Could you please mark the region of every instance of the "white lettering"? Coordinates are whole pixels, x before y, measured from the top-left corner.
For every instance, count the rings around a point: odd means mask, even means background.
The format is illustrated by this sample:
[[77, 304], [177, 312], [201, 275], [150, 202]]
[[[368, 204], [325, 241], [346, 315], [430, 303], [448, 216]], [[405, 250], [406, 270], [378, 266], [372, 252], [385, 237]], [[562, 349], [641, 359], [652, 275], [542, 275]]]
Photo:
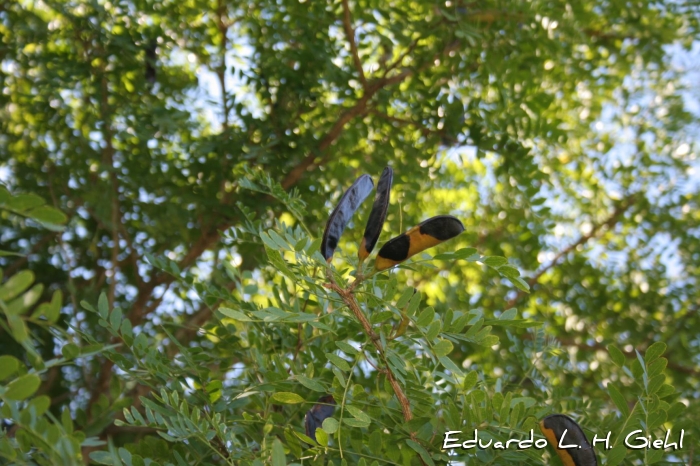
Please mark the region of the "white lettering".
[[648, 442], [646, 438], [640, 435], [634, 438], [642, 443], [636, 444], [630, 443], [630, 437], [638, 433], [644, 432], [641, 430], [636, 430], [629, 433], [625, 438], [624, 442], [627, 447], [631, 449], [643, 449], [648, 446]]
[[592, 442], [592, 446], [595, 447], [596, 443], [600, 442], [604, 442], [605, 446], [604, 448], [607, 450], [611, 449], [610, 448], [610, 440], [611, 432], [609, 431], [606, 436], [605, 438], [599, 439], [598, 438], [597, 434], [595, 434], [593, 439]]
[[679, 438], [680, 447], [678, 448], [683, 449], [683, 445], [684, 429], [681, 429], [680, 440]]
[[461, 446], [461, 444], [459, 443], [448, 444], [447, 442], [450, 441], [454, 441], [459, 439], [453, 438], [449, 438], [450, 434], [458, 434], [462, 432], [463, 431], [449, 431], [445, 433], [442, 448], [444, 449], [457, 448]]
[[462, 443], [462, 448], [464, 449], [468, 449], [475, 448], [477, 444], [478, 432], [477, 428], [474, 431], [474, 436], [472, 440], [467, 440]]
[[559, 441], [558, 448], [561, 449], [565, 449], [580, 448], [580, 445], [573, 444], [569, 445], [563, 445], [564, 438], [566, 435], [569, 429], [565, 429]]
[[669, 444], [669, 439], [671, 431], [672, 430], [668, 430], [666, 433], [663, 445], [664, 450], [666, 448], [672, 447], [675, 449], [676, 449], [678, 445], [677, 442], [670, 442]]
[[530, 429], [530, 434], [529, 439], [521, 440], [518, 444], [518, 448], [521, 449], [526, 449], [531, 447], [533, 443], [534, 439], [534, 433], [532, 429]]
[[480, 438], [478, 441], [479, 448], [482, 449], [486, 449], [490, 447], [493, 441], [493, 439], [489, 439], [487, 444], [486, 442], [485, 446], [482, 442]]

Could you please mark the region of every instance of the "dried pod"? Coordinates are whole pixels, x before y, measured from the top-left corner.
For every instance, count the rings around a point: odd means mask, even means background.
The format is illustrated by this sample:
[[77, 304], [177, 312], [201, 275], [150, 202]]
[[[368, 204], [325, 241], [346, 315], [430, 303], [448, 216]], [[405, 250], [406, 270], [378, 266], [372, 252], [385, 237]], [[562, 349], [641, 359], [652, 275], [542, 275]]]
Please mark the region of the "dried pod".
[[386, 167], [383, 171], [378, 182], [374, 202], [365, 230], [364, 235], [359, 248], [358, 255], [360, 262], [364, 261], [372, 251], [381, 233], [387, 214], [393, 177], [393, 171], [390, 167]]
[[336, 248], [341, 235], [355, 212], [359, 206], [367, 197], [373, 188], [374, 184], [370, 176], [365, 174], [359, 177], [348, 190], [344, 193], [339, 202], [329, 217], [322, 239], [321, 252], [326, 261], [330, 261]]
[[414, 255], [426, 249], [441, 243], [458, 235], [464, 231], [464, 225], [456, 218], [449, 215], [441, 215], [426, 220], [402, 234], [390, 240], [379, 250], [375, 264], [376, 269], [380, 271], [389, 268], [402, 262]]
[[333, 415], [336, 403], [332, 395], [326, 395], [318, 399], [319, 404], [315, 404], [306, 414], [305, 419], [305, 431], [307, 436], [315, 440], [316, 440], [315, 431], [316, 433], [316, 428], [320, 428], [324, 420]]
[[[554, 449], [565, 466], [597, 466], [598, 462], [593, 448], [588, 441], [581, 427], [573, 420], [566, 415], [558, 414], [554, 414], [544, 418], [539, 424], [540, 429]], [[564, 445], [575, 445], [578, 447], [563, 449], [558, 448], [559, 444]]]

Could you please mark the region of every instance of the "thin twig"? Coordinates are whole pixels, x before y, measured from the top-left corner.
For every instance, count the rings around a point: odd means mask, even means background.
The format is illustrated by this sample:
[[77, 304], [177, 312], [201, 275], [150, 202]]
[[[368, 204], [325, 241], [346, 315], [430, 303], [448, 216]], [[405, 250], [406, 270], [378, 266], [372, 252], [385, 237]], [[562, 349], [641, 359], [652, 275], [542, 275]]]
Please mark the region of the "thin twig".
[[391, 77], [384, 77], [368, 83], [363, 95], [355, 104], [341, 115], [318, 145], [317, 150], [313, 150], [298, 164], [288, 173], [281, 183], [283, 189], [288, 189], [297, 184], [305, 172], [310, 169], [321, 165], [328, 161], [330, 154], [325, 154], [319, 163], [315, 163], [316, 159], [328, 149], [338, 138], [346, 125], [355, 118], [366, 114], [371, 100], [378, 92], [386, 87], [402, 82], [411, 76], [429, 67], [441, 56], [450, 52], [459, 46], [459, 42], [455, 41], [447, 46], [418, 68], [414, 69], [406, 69]]
[[134, 277], [138, 288], [143, 285], [143, 280], [139, 272], [138, 259], [134, 248], [132, 239], [127, 230], [125, 225], [121, 224], [120, 226], [120, 230], [122, 234], [126, 241], [129, 252], [129, 259], [134, 270]]
[[30, 250], [23, 256], [19, 258], [12, 263], [4, 269], [4, 275], [8, 277], [12, 276], [15, 272], [28, 263], [29, 257], [34, 254], [46, 245], [52, 239], [58, 235], [54, 232], [50, 232], [42, 237], [41, 240], [34, 244]]
[[227, 92], [225, 80], [226, 62], [226, 52], [228, 40], [227, 38], [227, 34], [229, 26], [225, 20], [225, 12], [226, 8], [222, 1], [223, 0], [218, 0], [217, 5], [217, 28], [220, 35], [221, 47], [220, 45], [221, 62], [217, 68], [216, 74], [219, 80], [220, 88], [222, 96], [223, 128], [225, 134], [228, 130], [229, 124], [229, 115], [230, 111], [227, 99]]
[[418, 44], [420, 38], [418, 38], [413, 41], [405, 51], [392, 63], [385, 69], [383, 76], [385, 76], [393, 69], [399, 66], [408, 55], [414, 51]]
[[325, 286], [337, 293], [355, 316], [362, 326], [366, 334], [370, 339], [385, 363], [386, 368], [381, 371], [386, 374], [394, 392], [401, 406], [404, 419], [407, 422], [413, 419], [409, 401], [401, 387], [396, 380], [388, 364], [386, 364], [386, 359], [384, 349], [381, 345], [379, 336], [374, 331], [370, 323], [360, 308], [353, 292], [342, 288], [331, 280]]
[[110, 227], [112, 240], [113, 244], [111, 250], [111, 265], [110, 270], [111, 274], [108, 291], [108, 301], [111, 309], [114, 305], [116, 296], [116, 290], [118, 267], [119, 243], [119, 226], [121, 222], [118, 179], [114, 162], [115, 151], [113, 143], [113, 131], [111, 127], [110, 111], [108, 99], [109, 94], [107, 73], [106, 66], [107, 61], [102, 59], [99, 71], [100, 75], [100, 115], [103, 125], [103, 138], [105, 145], [103, 151], [103, 158], [102, 162], [109, 172], [111, 203]]
[[[535, 285], [540, 277], [549, 270], [558, 265], [560, 259], [587, 242], [594, 237], [605, 227], [609, 228], [615, 225], [619, 219], [635, 202], [636, 198], [636, 194], [628, 197], [617, 207], [606, 221], [596, 225], [592, 228], [590, 232], [582, 236], [576, 241], [559, 252], [550, 263], [543, 267], [532, 276], [527, 282], [531, 288]], [[510, 309], [516, 305], [519, 300], [528, 293], [521, 290], [515, 296], [507, 302], [505, 310]]]
[[367, 88], [367, 80], [364, 73], [357, 46], [355, 39], [355, 32], [352, 26], [352, 22], [350, 10], [348, 3], [348, 0], [342, 0], [343, 12], [343, 27], [349, 43], [354, 64], [359, 76], [359, 78], [362, 84], [363, 88]]
[[[584, 342], [578, 342], [572, 338], [557, 338], [557, 340], [562, 346], [573, 347], [583, 351], [607, 351], [607, 347], [604, 343], [595, 342], [591, 344]], [[694, 377], [700, 376], [700, 369], [675, 363], [670, 357], [667, 364], [668, 368], [686, 375]], [[644, 354], [652, 342], [645, 344], [641, 344], [629, 352], [621, 348], [620, 350], [628, 360], [636, 359], [638, 354]], [[532, 340], [534, 335], [527, 333], [521, 337], [526, 340]]]
[[[401, 407], [403, 417], [405, 422], [410, 422], [413, 418], [410, 402], [403, 389], [396, 379], [388, 362], [384, 349], [381, 344], [380, 338], [373, 329], [360, 307], [354, 294], [354, 290], [363, 280], [360, 276], [346, 289], [341, 288], [333, 279], [331, 270], [327, 268], [327, 278], [329, 282], [324, 286], [336, 292], [352, 312], [360, 323], [372, 343], [375, 347], [384, 364], [384, 368], [378, 370], [379, 372], [385, 374]], [[411, 440], [419, 442], [415, 432], [410, 432], [410, 436]], [[425, 466], [425, 462], [420, 458], [421, 463]]]

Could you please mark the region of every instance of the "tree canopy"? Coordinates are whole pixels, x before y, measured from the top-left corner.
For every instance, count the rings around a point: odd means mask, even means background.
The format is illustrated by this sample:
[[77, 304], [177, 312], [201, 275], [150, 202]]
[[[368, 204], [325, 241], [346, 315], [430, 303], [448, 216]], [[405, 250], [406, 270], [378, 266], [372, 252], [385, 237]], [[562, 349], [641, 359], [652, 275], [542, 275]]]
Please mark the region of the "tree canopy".
[[[407, 464], [546, 464], [557, 460], [551, 449], [443, 449], [444, 432], [461, 431], [496, 441], [526, 438], [546, 415], [562, 412], [578, 421], [589, 438], [613, 432], [609, 449], [594, 445], [600, 464], [692, 463], [700, 436], [700, 238], [697, 87], [674, 57], [698, 51], [700, 7], [696, 1], [580, 2], [351, 1], [99, 0], [24, 0], [0, 5], [0, 364], [0, 459], [18, 464]], [[344, 232], [330, 264], [320, 255], [321, 237], [330, 213], [356, 178], [366, 173], [376, 182], [386, 166], [393, 168], [391, 198], [377, 247], [358, 274], [358, 249], [373, 202], [364, 202]], [[377, 250], [391, 238], [436, 215], [453, 215], [466, 231], [392, 269], [371, 274]], [[685, 446], [678, 449], [627, 449], [623, 438], [636, 429], [656, 439], [685, 430]], [[310, 433], [305, 427], [306, 412], [325, 414]]]

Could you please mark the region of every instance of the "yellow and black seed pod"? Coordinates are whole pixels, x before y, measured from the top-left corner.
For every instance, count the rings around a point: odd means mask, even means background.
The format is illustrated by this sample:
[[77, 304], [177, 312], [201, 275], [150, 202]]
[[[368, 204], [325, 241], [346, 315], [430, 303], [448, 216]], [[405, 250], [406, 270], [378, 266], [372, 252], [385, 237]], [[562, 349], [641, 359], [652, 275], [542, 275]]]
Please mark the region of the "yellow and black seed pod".
[[[560, 414], [554, 414], [544, 418], [540, 423], [540, 429], [565, 466], [596, 466], [598, 464], [594, 449], [588, 441], [581, 427], [573, 420], [567, 416]], [[566, 446], [570, 446], [571, 448], [562, 449], [558, 447], [559, 445]]]
[[375, 265], [376, 269], [380, 271], [401, 263], [417, 253], [455, 237], [464, 231], [464, 225], [456, 218], [449, 215], [440, 215], [426, 220], [402, 234], [389, 241], [379, 250]]

